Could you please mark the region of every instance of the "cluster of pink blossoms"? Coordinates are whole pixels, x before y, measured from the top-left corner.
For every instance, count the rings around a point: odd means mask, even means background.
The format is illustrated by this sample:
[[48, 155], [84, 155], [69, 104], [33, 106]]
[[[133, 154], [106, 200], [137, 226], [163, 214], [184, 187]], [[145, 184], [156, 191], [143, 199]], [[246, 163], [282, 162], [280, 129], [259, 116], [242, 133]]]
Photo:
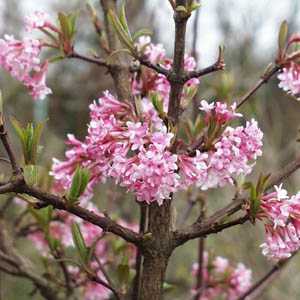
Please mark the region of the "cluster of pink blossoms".
[[[88, 129], [88, 134], [84, 142], [79, 141], [70, 134], [68, 143], [71, 147], [66, 153], [67, 160], [63, 162], [55, 159], [51, 173], [56, 181], [56, 192], [63, 192], [69, 188], [75, 170], [78, 165], [88, 168], [91, 174], [91, 179], [84, 197], [91, 198], [93, 188], [96, 183], [105, 181], [109, 177], [114, 178], [116, 182], [135, 194], [138, 201], [144, 201], [148, 203], [155, 202], [162, 204], [163, 200], [168, 198], [170, 194], [182, 189], [186, 189], [194, 183], [202, 189], [225, 185], [233, 182], [232, 178], [240, 174], [248, 174], [251, 170], [254, 160], [261, 154], [262, 140], [262, 134], [255, 121], [247, 122], [245, 127], [241, 126], [236, 128], [227, 127], [215, 143], [214, 148], [206, 152], [196, 151], [196, 155], [192, 156], [187, 153], [173, 154], [170, 149], [174, 135], [168, 132], [162, 121], [158, 123], [156, 117], [147, 111], [138, 117], [129, 103], [119, 101], [107, 92], [98, 101], [90, 105], [90, 115], [91, 119]], [[235, 110], [223, 107], [221, 111], [215, 109], [214, 113], [218, 119], [221, 114], [230, 114], [236, 116]], [[216, 107], [220, 107], [221, 103], [216, 103]]]
[[282, 189], [281, 184], [279, 187], [275, 186], [275, 192], [270, 193], [263, 196], [261, 202], [261, 211], [258, 215], [258, 218], [264, 221], [266, 234], [266, 242], [261, 245], [263, 254], [275, 260], [283, 259], [289, 257], [300, 248], [300, 193], [289, 197], [286, 190]]
[[[228, 259], [218, 256], [213, 259], [209, 258], [208, 253], [205, 251], [204, 256], [203, 268], [202, 270], [203, 286], [200, 294], [199, 290], [193, 289], [192, 292], [194, 295], [201, 294], [197, 300], [211, 300], [216, 299], [233, 300], [237, 299], [247, 291], [251, 285], [252, 277], [252, 271], [246, 268], [244, 264], [240, 263], [235, 267], [229, 263]], [[199, 267], [197, 263], [194, 263], [192, 273], [194, 276], [198, 276], [199, 272]]]
[[299, 97], [300, 91], [300, 65], [296, 63], [292, 62], [290, 62], [288, 67], [287, 65], [278, 76], [279, 81], [280, 79], [279, 87], [283, 89], [285, 91], [297, 97]]
[[[42, 62], [41, 63], [40, 56], [42, 48], [42, 43], [36, 39], [26, 37], [22, 40], [16, 40], [13, 36], [5, 35], [3, 39], [0, 39], [0, 67], [9, 72], [12, 77], [23, 83], [30, 92], [31, 96], [35, 99], [44, 99], [49, 94], [51, 94], [51, 89], [46, 86], [46, 75], [48, 67], [48, 61]], [[29, 30], [43, 25], [38, 23], [44, 21], [33, 20], [28, 16], [26, 23], [26, 28]]]

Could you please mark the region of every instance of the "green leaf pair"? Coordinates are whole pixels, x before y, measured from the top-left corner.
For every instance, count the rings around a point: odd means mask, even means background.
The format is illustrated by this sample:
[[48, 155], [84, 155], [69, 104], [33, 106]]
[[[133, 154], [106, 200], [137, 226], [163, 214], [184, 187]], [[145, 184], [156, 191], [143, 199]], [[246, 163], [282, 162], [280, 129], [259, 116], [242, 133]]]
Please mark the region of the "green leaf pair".
[[141, 29], [137, 31], [132, 35], [129, 28], [126, 16], [125, 5], [125, 0], [122, 5], [121, 10], [119, 16], [117, 16], [111, 9], [108, 14], [108, 18], [115, 30], [121, 43], [135, 56], [137, 55], [136, 50], [134, 44], [137, 39], [141, 36], [146, 35], [151, 35], [151, 31], [147, 29]]
[[65, 14], [60, 12], [59, 14], [58, 12], [58, 18], [62, 34], [62, 36], [63, 40], [72, 41], [75, 35], [76, 31], [76, 27], [77, 13]]
[[256, 216], [260, 209], [261, 199], [261, 198], [263, 194], [266, 189], [268, 181], [270, 177], [270, 174], [266, 175], [264, 175], [260, 174], [257, 184], [255, 185], [254, 186], [252, 182], [247, 182], [243, 184], [244, 189], [249, 190], [250, 190], [250, 212], [252, 219], [253, 223], [255, 220]]
[[15, 118], [11, 118], [11, 122], [21, 142], [24, 159], [25, 165], [35, 165], [37, 161], [38, 154], [40, 149], [39, 144], [42, 132], [44, 127], [44, 123], [38, 123], [35, 125], [32, 123], [28, 123], [27, 127], [22, 127], [22, 126]]
[[72, 205], [76, 203], [77, 202], [79, 197], [83, 194], [86, 188], [90, 178], [90, 175], [89, 170], [85, 169], [86, 168], [77, 167], [73, 176], [72, 181], [71, 187], [69, 191], [67, 196], [68, 204]]
[[91, 253], [90, 248], [86, 246], [84, 239], [79, 226], [77, 223], [73, 223], [72, 226], [72, 236], [75, 247], [77, 251], [82, 264], [86, 267], [91, 257]]

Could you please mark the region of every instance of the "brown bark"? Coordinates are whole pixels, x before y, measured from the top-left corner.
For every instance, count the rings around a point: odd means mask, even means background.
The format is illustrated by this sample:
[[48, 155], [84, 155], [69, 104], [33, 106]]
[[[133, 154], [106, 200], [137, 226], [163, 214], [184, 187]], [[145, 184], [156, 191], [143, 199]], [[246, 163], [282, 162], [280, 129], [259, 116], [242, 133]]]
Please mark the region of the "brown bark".
[[160, 300], [163, 296], [163, 284], [169, 257], [170, 257], [173, 248], [172, 241], [173, 241], [171, 227], [171, 200], [165, 200], [163, 205], [159, 206], [156, 203], [149, 206], [149, 218], [148, 231], [145, 235], [145, 247], [143, 250], [144, 261], [143, 259], [143, 271], [141, 275], [141, 287], [139, 299], [148, 300]]

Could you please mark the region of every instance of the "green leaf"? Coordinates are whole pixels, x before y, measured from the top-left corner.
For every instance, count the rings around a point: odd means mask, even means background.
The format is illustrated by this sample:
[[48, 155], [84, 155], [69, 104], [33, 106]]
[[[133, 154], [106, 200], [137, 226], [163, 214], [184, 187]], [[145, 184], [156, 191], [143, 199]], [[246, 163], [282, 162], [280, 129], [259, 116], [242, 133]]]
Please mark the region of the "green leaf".
[[81, 171], [80, 167], [77, 167], [73, 176], [72, 181], [71, 187], [69, 191], [68, 198], [68, 199], [72, 205], [78, 198], [79, 192], [80, 191], [81, 179]]
[[174, 289], [174, 285], [172, 284], [170, 284], [166, 282], [163, 283], [163, 288], [164, 292], [169, 292], [173, 290]]
[[110, 10], [108, 14], [108, 18], [110, 23], [111, 23], [115, 30], [122, 44], [132, 52], [130, 53], [134, 53], [135, 51], [132, 39], [131, 38], [128, 34], [126, 30], [124, 29], [122, 24], [118, 18], [112, 10]]
[[73, 205], [75, 203], [85, 190], [87, 185], [89, 181], [90, 175], [89, 170], [82, 168], [78, 166], [75, 171], [74, 175], [73, 175], [71, 187], [67, 196], [68, 201], [68, 205], [69, 204]]
[[10, 117], [10, 120], [13, 126], [13, 127], [17, 134], [22, 144], [23, 148], [25, 148], [24, 135], [24, 131], [22, 127], [22, 126], [18, 120], [13, 117]]
[[201, 4], [195, 1], [191, 4], [191, 5], [189, 9], [190, 12], [194, 11], [195, 10], [196, 10], [201, 7]]
[[15, 118], [10, 118], [11, 122], [21, 142], [24, 159], [25, 164], [32, 164], [32, 165], [36, 164], [39, 147], [39, 144], [43, 128], [44, 128], [44, 123], [38, 123], [38, 124], [34, 126], [33, 123], [28, 123], [26, 127], [24, 129], [21, 125]]
[[79, 193], [78, 197], [82, 195], [86, 188], [88, 184], [90, 177], [90, 173], [88, 169], [82, 168], [81, 171], [81, 182], [80, 186]]
[[178, 12], [182, 12], [187, 13], [187, 10], [185, 6], [181, 5], [180, 5], [176, 7], [176, 11]]
[[151, 93], [150, 95], [151, 101], [154, 107], [160, 116], [164, 115], [165, 113], [163, 109], [163, 101], [159, 94], [157, 93]]
[[23, 169], [24, 169], [24, 178], [26, 183], [30, 186], [32, 186], [37, 185], [39, 176], [39, 167], [35, 165], [25, 165]]
[[63, 40], [72, 41], [76, 32], [76, 27], [77, 13], [67, 14], [69, 15], [59, 12], [58, 14], [58, 18], [63, 36]]
[[30, 213], [31, 213], [36, 220], [43, 229], [45, 231], [46, 231], [52, 219], [53, 211], [53, 207], [50, 205], [46, 207], [38, 210], [31, 207], [28, 208]]
[[81, 232], [79, 225], [77, 223], [73, 223], [72, 226], [72, 233], [73, 241], [75, 245], [75, 247], [78, 253], [82, 263], [85, 264], [87, 263], [88, 256], [89, 250], [85, 243], [84, 239]]
[[58, 14], [58, 18], [60, 25], [61, 30], [63, 34], [64, 39], [65, 38], [68, 38], [69, 28], [67, 15], [63, 14], [65, 13], [59, 12]]
[[129, 29], [127, 20], [126, 15], [126, 11], [125, 7], [126, 2], [124, 0], [121, 7], [121, 11], [119, 17], [120, 22], [123, 27], [123, 28], [127, 33], [130, 38], [131, 38], [131, 34]]
[[144, 36], [150, 36], [152, 35], [152, 31], [146, 28], [143, 28], [139, 30], [134, 33], [132, 39], [135, 43], [139, 37]]
[[288, 30], [288, 25], [286, 20], [282, 22], [280, 26], [278, 38], [278, 43], [279, 51], [282, 52], [285, 47], [287, 42]]
[[56, 55], [58, 56], [54, 56], [49, 59], [48, 60], [49, 63], [54, 63], [62, 60], [66, 57], [62, 55]]

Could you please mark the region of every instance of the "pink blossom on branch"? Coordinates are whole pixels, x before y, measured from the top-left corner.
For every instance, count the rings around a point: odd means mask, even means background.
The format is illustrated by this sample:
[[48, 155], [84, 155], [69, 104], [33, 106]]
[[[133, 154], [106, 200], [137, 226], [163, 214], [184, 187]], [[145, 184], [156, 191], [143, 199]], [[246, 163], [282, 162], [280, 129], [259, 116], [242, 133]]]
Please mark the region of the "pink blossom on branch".
[[286, 190], [282, 189], [282, 184], [278, 187], [275, 186], [275, 192], [264, 195], [261, 200], [261, 211], [258, 215], [258, 218], [264, 222], [266, 235], [266, 241], [261, 245], [263, 254], [270, 258], [277, 260], [289, 257], [300, 248], [300, 193], [289, 197]]
[[[196, 295], [199, 293], [198, 300], [211, 300], [218, 299], [231, 300], [235, 300], [244, 293], [251, 286], [252, 276], [252, 272], [250, 269], [246, 268], [244, 264], [239, 263], [235, 266], [230, 263], [228, 259], [218, 256], [214, 258], [209, 258], [208, 252], [205, 252], [202, 273], [202, 278], [203, 282], [202, 286], [198, 289], [193, 289], [191, 294]], [[199, 276], [199, 267], [196, 262], [193, 266], [192, 274], [195, 276]]]
[[[119, 101], [106, 91], [103, 97], [89, 106], [91, 119], [88, 129], [88, 134], [83, 143], [70, 134], [68, 143], [71, 147], [66, 153], [67, 160], [63, 162], [55, 160], [51, 172], [55, 179], [55, 191], [64, 192], [70, 187], [73, 174], [78, 164], [90, 170], [91, 179], [83, 199], [91, 198], [93, 187], [99, 182], [103, 182], [109, 177], [114, 179], [117, 183], [135, 194], [138, 201], [143, 201], [147, 203], [156, 202], [160, 204], [172, 193], [183, 190], [194, 184], [204, 190], [233, 183], [233, 178], [241, 174], [249, 174], [257, 157], [261, 155], [262, 141], [263, 136], [255, 121], [247, 122], [245, 126], [241, 126], [234, 128], [227, 126], [212, 148], [206, 152], [197, 151], [195, 156], [185, 153], [176, 154], [171, 153], [170, 149], [174, 135], [169, 132], [157, 115], [149, 115], [149, 110], [139, 116], [135, 114], [133, 107], [128, 103]], [[222, 122], [237, 117], [233, 107], [229, 110], [226, 105], [217, 104], [218, 109], [217, 117], [222, 115]], [[144, 103], [149, 100], [144, 99]]]
[[25, 27], [27, 32], [30, 32], [35, 29], [43, 29], [48, 27], [52, 28], [53, 26], [51, 23], [50, 17], [47, 13], [39, 11], [37, 11], [32, 14], [25, 17]]
[[278, 76], [279, 81], [280, 79], [279, 87], [290, 94], [291, 94], [297, 97], [300, 97], [300, 65], [296, 63], [292, 62], [288, 66], [284, 67], [281, 73]]
[[17, 40], [12, 36], [5, 35], [4, 39], [0, 39], [0, 66], [10, 73], [10, 75], [25, 85], [29, 89], [31, 96], [35, 99], [44, 99], [49, 94], [51, 94], [51, 90], [46, 86], [45, 77], [48, 67], [48, 62], [41, 63], [39, 56], [40, 56], [42, 46], [39, 40], [27, 38], [21, 40]]

